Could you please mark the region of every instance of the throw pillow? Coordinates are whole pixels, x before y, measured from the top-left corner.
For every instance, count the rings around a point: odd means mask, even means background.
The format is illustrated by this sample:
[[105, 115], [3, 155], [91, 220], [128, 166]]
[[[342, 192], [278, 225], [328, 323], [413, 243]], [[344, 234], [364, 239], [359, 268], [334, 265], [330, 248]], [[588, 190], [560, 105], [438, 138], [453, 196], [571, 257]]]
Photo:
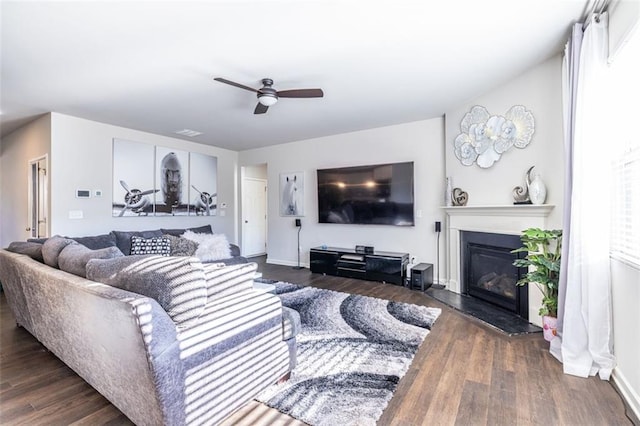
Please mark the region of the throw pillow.
[[191, 231], [195, 233], [213, 234], [213, 231], [211, 225], [205, 225], [199, 227], [191, 228], [183, 229], [185, 228], [179, 229], [167, 229], [161, 228], [162, 233], [171, 235], [176, 236], [180, 236], [186, 231]]
[[87, 277], [92, 280], [140, 294], [155, 299], [173, 320], [176, 325], [181, 327], [197, 320], [205, 310], [207, 298], [204, 269], [202, 264], [195, 257], [166, 257], [156, 256], [128, 256], [112, 259], [93, 259], [88, 262], [86, 267]]
[[163, 233], [159, 230], [139, 231], [112, 231], [116, 238], [116, 244], [119, 249], [126, 255], [130, 255], [131, 241], [131, 236], [139, 236], [145, 238], [161, 237]]
[[15, 253], [28, 255], [35, 260], [40, 262], [44, 262], [42, 251], [43, 244], [41, 243], [31, 242], [17, 241], [15, 242], [11, 242], [7, 249], [8, 250]]
[[108, 234], [103, 234], [94, 236], [76, 237], [68, 237], [79, 243], [93, 250], [101, 249], [109, 247], [117, 247], [116, 236], [112, 233]]
[[123, 257], [124, 255], [116, 246], [93, 250], [82, 244], [77, 243], [67, 245], [60, 253], [58, 258], [59, 268], [63, 271], [71, 273], [82, 277], [86, 277], [86, 265], [90, 259], [109, 259], [119, 257]]
[[193, 256], [198, 248], [198, 244], [195, 242], [182, 237], [174, 236], [166, 233], [163, 237], [169, 239], [170, 243], [170, 256]]
[[201, 261], [206, 262], [231, 258], [231, 252], [227, 238], [224, 234], [198, 234], [191, 231], [187, 231], [183, 235], [184, 238], [194, 241], [198, 244], [198, 248], [195, 253], [195, 256], [199, 258]]
[[131, 244], [130, 255], [141, 255], [156, 254], [164, 256], [169, 256], [171, 253], [170, 239], [162, 237], [146, 238], [136, 236], [131, 236]]
[[44, 243], [42, 248], [42, 252], [44, 263], [55, 268], [59, 268], [58, 259], [59, 255], [66, 246], [70, 244], [77, 244], [74, 240], [66, 238], [57, 235], [47, 239]]

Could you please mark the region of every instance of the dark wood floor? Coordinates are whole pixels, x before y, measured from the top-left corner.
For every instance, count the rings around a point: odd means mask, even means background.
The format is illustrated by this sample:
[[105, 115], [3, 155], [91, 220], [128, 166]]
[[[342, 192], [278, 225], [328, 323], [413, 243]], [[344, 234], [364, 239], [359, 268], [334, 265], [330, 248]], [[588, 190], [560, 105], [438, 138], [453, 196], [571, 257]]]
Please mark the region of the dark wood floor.
[[[308, 270], [295, 270], [289, 267], [265, 264], [260, 258], [264, 277], [341, 291], [442, 308], [442, 313], [430, 334], [419, 349], [411, 366], [379, 421], [381, 425], [631, 425], [621, 399], [611, 385], [596, 378], [583, 379], [563, 374], [561, 365], [547, 352], [548, 345], [539, 334], [509, 338], [470, 319], [421, 293], [392, 285], [311, 274]], [[131, 424], [128, 419], [59, 360], [43, 348], [28, 332], [16, 327], [3, 294], [0, 298], [0, 425], [112, 425]], [[224, 425], [298, 425], [302, 423], [256, 402], [252, 402], [227, 420]]]

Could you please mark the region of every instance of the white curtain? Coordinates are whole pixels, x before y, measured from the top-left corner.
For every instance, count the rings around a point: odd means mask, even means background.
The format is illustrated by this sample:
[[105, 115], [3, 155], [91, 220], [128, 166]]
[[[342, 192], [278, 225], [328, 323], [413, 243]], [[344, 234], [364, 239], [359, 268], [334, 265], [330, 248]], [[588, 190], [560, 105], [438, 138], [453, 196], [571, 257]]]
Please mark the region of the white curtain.
[[598, 17], [593, 16], [583, 32], [581, 23], [575, 25], [565, 53], [563, 72], [566, 170], [565, 209], [563, 240], [564, 246], [562, 261], [559, 297], [559, 338], [552, 340], [551, 353], [562, 362], [565, 373], [583, 377], [598, 374], [602, 380], [608, 380], [616, 361], [612, 353], [612, 322], [609, 247], [610, 227], [610, 166], [606, 127], [602, 123], [605, 119], [603, 98], [606, 94], [604, 73], [607, 61], [608, 39], [608, 15], [604, 13]]

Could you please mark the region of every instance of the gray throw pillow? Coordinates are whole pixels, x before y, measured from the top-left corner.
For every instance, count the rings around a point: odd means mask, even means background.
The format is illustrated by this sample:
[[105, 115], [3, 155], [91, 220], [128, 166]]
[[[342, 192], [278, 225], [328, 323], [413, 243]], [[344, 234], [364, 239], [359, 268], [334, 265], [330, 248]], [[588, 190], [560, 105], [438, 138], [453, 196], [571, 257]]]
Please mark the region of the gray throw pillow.
[[165, 234], [162, 238], [167, 238], [170, 242], [170, 256], [193, 256], [198, 248], [198, 244], [196, 242], [189, 240], [185, 238], [174, 236], [169, 234]]
[[108, 247], [96, 250], [93, 250], [79, 243], [67, 245], [60, 253], [58, 258], [59, 268], [63, 271], [71, 273], [82, 277], [86, 277], [86, 265], [90, 259], [109, 259], [118, 257], [122, 257], [125, 255], [116, 247]]
[[212, 234], [213, 232], [211, 225], [205, 225], [198, 227], [191, 228], [167, 229], [161, 228], [162, 233], [171, 235], [176, 236], [181, 236], [184, 232], [189, 230], [195, 233], [201, 233]]
[[90, 249], [95, 250], [110, 247], [117, 247], [116, 238], [113, 233], [99, 235], [79, 237], [68, 237], [89, 248]]
[[128, 256], [112, 259], [93, 259], [88, 262], [86, 268], [89, 279], [133, 292], [155, 299], [173, 320], [176, 325], [181, 327], [196, 321], [206, 308], [207, 294], [204, 269], [202, 263], [193, 257], [166, 257], [153, 255], [151, 256]]
[[162, 237], [145, 238], [137, 236], [131, 236], [131, 246], [130, 255], [147, 255], [156, 254], [164, 256], [169, 256], [171, 253], [170, 239]]
[[42, 251], [44, 263], [55, 268], [59, 268], [58, 259], [59, 255], [66, 246], [70, 244], [77, 244], [74, 240], [57, 235], [47, 239], [43, 244]]
[[15, 253], [27, 255], [36, 260], [40, 262], [44, 262], [42, 251], [43, 244], [41, 243], [20, 241], [11, 242], [7, 250]]

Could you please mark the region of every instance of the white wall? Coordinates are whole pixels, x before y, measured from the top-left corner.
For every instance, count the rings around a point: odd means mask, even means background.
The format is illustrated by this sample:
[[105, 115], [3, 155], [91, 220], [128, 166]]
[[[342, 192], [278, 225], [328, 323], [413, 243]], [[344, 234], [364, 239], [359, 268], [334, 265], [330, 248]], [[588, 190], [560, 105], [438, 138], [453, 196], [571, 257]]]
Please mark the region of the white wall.
[[[444, 174], [443, 153], [444, 124], [442, 118], [434, 119], [296, 142], [240, 152], [240, 165], [251, 165], [267, 162], [268, 169], [268, 262], [293, 265], [297, 262], [297, 230], [292, 217], [280, 217], [279, 212], [279, 175], [283, 172], [305, 172], [305, 192], [304, 203], [305, 215], [302, 219], [301, 243], [302, 249], [302, 263], [308, 264], [309, 248], [322, 245], [352, 248], [357, 244], [372, 245], [378, 250], [410, 253], [416, 260], [436, 264], [436, 235], [434, 231], [434, 221], [444, 218], [440, 210], [443, 178]], [[318, 224], [316, 170], [320, 168], [399, 162], [414, 161], [416, 226], [410, 227], [363, 225]], [[441, 250], [441, 262], [444, 266], [443, 254]]]
[[[56, 113], [51, 113], [51, 150], [50, 161], [51, 207], [51, 233], [72, 236], [93, 235], [114, 230], [136, 230], [164, 228], [181, 228], [211, 224], [216, 232], [226, 233], [230, 241], [237, 241], [236, 229], [237, 153], [228, 150], [91, 121]], [[227, 202], [226, 216], [210, 217], [181, 216], [171, 217], [112, 217], [112, 138], [118, 138], [217, 156], [218, 160], [218, 203]], [[79, 199], [75, 197], [75, 189], [103, 190], [103, 196], [99, 198]], [[69, 210], [82, 210], [84, 219], [69, 219]], [[12, 198], [16, 200], [15, 206], [21, 209], [22, 199], [17, 192]]]
[[[132, 230], [191, 227], [211, 224], [216, 232], [225, 233], [231, 242], [237, 242], [237, 201], [235, 197], [238, 187], [237, 168], [237, 152], [86, 120], [57, 113], [51, 113], [32, 122], [3, 138], [0, 159], [0, 166], [2, 203], [0, 203], [1, 230], [0, 245], [7, 246], [11, 241], [27, 239], [30, 235], [25, 230], [28, 225], [28, 161], [43, 155], [49, 154], [49, 235], [59, 234], [72, 236], [93, 235], [114, 230]], [[218, 156], [218, 204], [227, 203], [227, 207], [218, 216], [210, 217], [181, 216], [177, 217], [112, 217], [112, 138], [120, 138], [210, 155]], [[79, 199], [75, 197], [75, 189], [103, 190], [103, 196], [99, 198]], [[69, 219], [69, 210], [82, 210], [84, 219]]]
[[[562, 207], [564, 168], [561, 71], [561, 56], [558, 55], [515, 79], [446, 113], [446, 176], [452, 176], [454, 187], [459, 187], [470, 194], [468, 205], [511, 205], [513, 201], [512, 192], [514, 187], [523, 185], [525, 172], [533, 165], [547, 186], [547, 204], [556, 205], [549, 218], [549, 227], [558, 228], [562, 226]], [[535, 121], [535, 132], [529, 145], [523, 149], [512, 147], [491, 168], [483, 169], [476, 165], [463, 166], [454, 154], [454, 140], [460, 132], [460, 123], [463, 117], [475, 105], [482, 105], [493, 115], [504, 115], [513, 105], [523, 105], [533, 113]]]
[[[28, 196], [28, 189], [29, 161], [48, 154], [50, 163], [51, 116], [48, 114], [33, 121], [2, 138], [2, 144], [0, 150], [0, 180], [1, 184], [0, 191], [1, 196], [0, 207], [0, 247], [6, 247], [11, 241], [25, 240], [31, 236], [26, 229], [29, 225]], [[51, 218], [50, 210], [47, 217]]]
[[613, 372], [613, 378], [626, 400], [635, 412], [636, 417], [640, 419], [640, 369], [637, 364], [640, 357], [640, 310], [638, 305], [640, 301], [640, 270], [625, 264], [616, 260], [612, 260], [612, 293], [614, 340], [614, 353], [616, 357], [617, 365]]

